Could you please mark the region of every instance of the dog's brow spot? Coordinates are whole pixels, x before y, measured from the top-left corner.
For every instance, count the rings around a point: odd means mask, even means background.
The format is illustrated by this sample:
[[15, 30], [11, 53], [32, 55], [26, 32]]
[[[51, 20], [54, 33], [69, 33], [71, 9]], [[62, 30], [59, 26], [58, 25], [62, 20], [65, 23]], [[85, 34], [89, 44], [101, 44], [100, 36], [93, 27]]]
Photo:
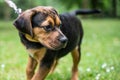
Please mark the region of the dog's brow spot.
[[41, 26], [45, 26], [49, 25], [49, 22], [45, 20], [45, 22], [44, 20], [41, 24]]
[[47, 17], [45, 21], [42, 21], [44, 22], [40, 25], [43, 26], [51, 25], [54, 26], [55, 24], [55, 23], [53, 19], [54, 18], [48, 17]]

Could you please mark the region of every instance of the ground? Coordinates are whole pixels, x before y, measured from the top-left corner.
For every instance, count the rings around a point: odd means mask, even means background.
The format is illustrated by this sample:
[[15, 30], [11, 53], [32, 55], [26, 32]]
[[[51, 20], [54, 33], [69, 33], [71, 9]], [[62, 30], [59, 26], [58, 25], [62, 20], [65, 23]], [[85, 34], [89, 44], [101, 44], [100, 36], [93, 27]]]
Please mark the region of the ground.
[[[82, 45], [82, 56], [81, 61], [79, 65], [79, 76], [80, 80], [120, 80], [120, 57], [119, 59], [120, 53], [120, 20], [114, 19], [82, 19], [82, 21], [84, 28], [84, 37]], [[27, 53], [25, 50], [25, 49], [20, 42], [17, 31], [13, 25], [12, 21], [0, 21], [0, 80], [25, 80], [25, 72], [27, 60]], [[72, 61], [71, 55], [67, 55], [67, 56], [61, 59], [54, 73], [49, 75], [48, 76], [46, 80], [70, 80], [71, 71]]]

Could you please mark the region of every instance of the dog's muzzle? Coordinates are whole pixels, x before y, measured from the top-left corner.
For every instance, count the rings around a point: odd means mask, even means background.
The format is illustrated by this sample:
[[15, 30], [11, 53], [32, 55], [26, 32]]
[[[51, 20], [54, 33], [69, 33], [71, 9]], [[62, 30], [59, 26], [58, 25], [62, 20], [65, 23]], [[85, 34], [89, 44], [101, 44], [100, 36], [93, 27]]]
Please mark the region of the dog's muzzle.
[[62, 46], [62, 48], [65, 48], [68, 42], [68, 38], [65, 36], [61, 36], [58, 40], [61, 42]]

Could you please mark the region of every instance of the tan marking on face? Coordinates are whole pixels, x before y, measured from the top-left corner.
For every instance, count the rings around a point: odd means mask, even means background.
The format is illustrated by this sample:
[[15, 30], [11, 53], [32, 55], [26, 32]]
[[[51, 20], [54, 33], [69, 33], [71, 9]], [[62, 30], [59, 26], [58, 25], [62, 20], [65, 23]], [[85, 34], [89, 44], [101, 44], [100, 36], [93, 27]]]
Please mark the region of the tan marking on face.
[[50, 49], [59, 47], [61, 43], [58, 41], [58, 37], [60, 34], [60, 32], [56, 30], [57, 31], [46, 32], [43, 28], [39, 28], [37, 27], [33, 29], [34, 34], [34, 38], [40, 42], [40, 43], [49, 48], [50, 48]]
[[[58, 38], [61, 34], [62, 32], [56, 28], [59, 27], [60, 23], [61, 25], [61, 22], [57, 14], [51, 12], [53, 11], [50, 10], [48, 11], [50, 14], [49, 13], [45, 20], [41, 23], [39, 24], [38, 22], [39, 26], [40, 27], [35, 26], [37, 27], [33, 28], [34, 39], [38, 41], [42, 44], [48, 48], [54, 48], [52, 49], [56, 48], [56, 49], [60, 47], [62, 43], [58, 40]], [[49, 26], [49, 25], [53, 27], [53, 28], [56, 30], [52, 31], [47, 32], [43, 27]], [[43, 14], [45, 14], [44, 12]]]
[[43, 48], [39, 49], [27, 49], [27, 51], [28, 51], [30, 56], [37, 60], [39, 62], [44, 56], [46, 52], [46, 48]]
[[61, 22], [60, 18], [56, 15], [56, 24], [58, 27], [61, 23]]
[[49, 16], [48, 16], [45, 21], [40, 25], [42, 26], [46, 26], [50, 25], [54, 26], [55, 23], [53, 19]]
[[58, 16], [56, 15], [55, 14], [55, 19], [51, 18], [53, 17], [48, 16], [46, 19], [46, 20], [40, 25], [44, 27], [45, 26], [51, 25], [53, 27], [59, 27], [61, 23], [61, 22]]
[[38, 40], [38, 38], [41, 43], [44, 41], [42, 40], [46, 40], [44, 39], [48, 36], [47, 35], [46, 31], [42, 28], [37, 27], [33, 29], [34, 34], [34, 38]]

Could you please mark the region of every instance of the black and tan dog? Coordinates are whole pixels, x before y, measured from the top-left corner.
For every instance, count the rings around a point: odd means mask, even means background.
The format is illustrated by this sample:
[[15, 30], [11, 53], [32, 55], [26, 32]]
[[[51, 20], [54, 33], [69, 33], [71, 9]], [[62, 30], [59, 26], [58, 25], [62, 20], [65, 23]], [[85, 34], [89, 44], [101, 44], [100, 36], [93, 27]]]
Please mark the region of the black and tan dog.
[[[87, 14], [98, 13], [98, 11], [84, 11], [78, 10], [71, 13], [60, 14], [60, 16], [55, 9], [51, 7], [46, 7], [40, 6], [30, 9], [29, 9], [21, 13], [14, 23], [15, 26], [18, 30], [21, 41], [26, 48], [29, 53], [29, 57], [27, 66], [26, 71], [27, 76], [27, 80], [44, 80], [47, 75], [50, 71], [53, 71], [57, 64], [59, 59], [64, 56], [71, 52], [73, 60], [72, 75], [71, 80], [78, 80], [78, 64], [80, 60], [81, 55], [80, 48], [81, 43], [83, 35], [83, 31], [81, 23], [76, 17], [77, 14]], [[35, 74], [35, 69], [38, 64], [38, 69], [36, 73]]]

